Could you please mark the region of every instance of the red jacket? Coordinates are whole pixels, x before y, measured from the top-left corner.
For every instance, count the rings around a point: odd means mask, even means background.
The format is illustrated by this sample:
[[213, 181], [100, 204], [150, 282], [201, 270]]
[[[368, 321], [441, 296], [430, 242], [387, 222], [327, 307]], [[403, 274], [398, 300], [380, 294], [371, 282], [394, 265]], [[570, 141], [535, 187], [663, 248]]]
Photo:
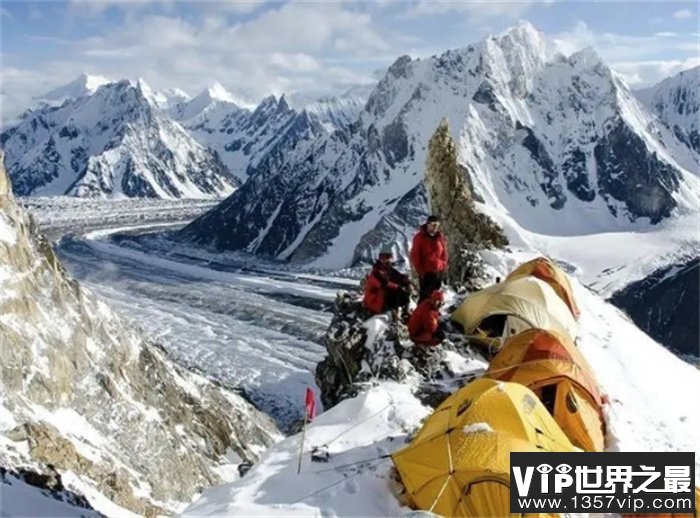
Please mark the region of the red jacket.
[[441, 342], [433, 336], [439, 327], [440, 317], [440, 311], [434, 307], [428, 298], [420, 303], [412, 314], [408, 322], [408, 327], [410, 338], [417, 344], [432, 345], [436, 345]]
[[411, 262], [420, 278], [427, 273], [433, 273], [444, 272], [447, 268], [448, 264], [447, 245], [445, 237], [441, 232], [437, 232], [434, 236], [429, 236], [424, 224], [414, 237], [410, 257]]
[[410, 285], [410, 279], [399, 271], [389, 266], [384, 266], [378, 261], [373, 267], [365, 282], [364, 291], [364, 304], [373, 314], [378, 314], [384, 312], [386, 290], [406, 288]]

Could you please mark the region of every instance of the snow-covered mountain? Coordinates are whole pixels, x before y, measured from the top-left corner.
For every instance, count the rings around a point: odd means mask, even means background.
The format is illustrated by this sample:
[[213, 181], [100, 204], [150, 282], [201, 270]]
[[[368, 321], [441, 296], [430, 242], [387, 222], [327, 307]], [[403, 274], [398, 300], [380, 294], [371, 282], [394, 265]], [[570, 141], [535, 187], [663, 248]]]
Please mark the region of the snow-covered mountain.
[[685, 145], [638, 102], [624, 83], [590, 48], [567, 57], [549, 52], [545, 36], [525, 21], [502, 34], [422, 61], [403, 56], [394, 63], [372, 93], [356, 123], [277, 158], [268, 155], [251, 164], [247, 183], [219, 206], [192, 223], [181, 233], [182, 238], [219, 249], [239, 249], [277, 258], [309, 262], [317, 267], [345, 267], [357, 258], [371, 255], [364, 247], [387, 240], [404, 240], [411, 230], [396, 213], [427, 213], [422, 188], [427, 141], [445, 116], [459, 149], [459, 159], [483, 203], [480, 207], [509, 219], [509, 233], [532, 232], [545, 235], [568, 236], [650, 227], [677, 212], [698, 211], [696, 198], [698, 154]]
[[95, 75], [91, 75], [83, 73], [75, 79], [69, 83], [56, 88], [34, 99], [40, 103], [56, 106], [60, 105], [67, 101], [77, 99], [92, 94], [101, 86], [112, 82], [103, 76]]
[[326, 127], [330, 132], [339, 128], [346, 128], [356, 121], [375, 85], [359, 85], [349, 89], [340, 95], [332, 95], [315, 98], [299, 93], [289, 94], [288, 99], [289, 104], [298, 111], [304, 110], [316, 116]]
[[204, 125], [205, 128], [212, 128], [222, 123], [223, 117], [229, 112], [239, 112], [242, 108], [237, 104], [232, 95], [219, 83], [215, 83], [214, 85], [204, 90], [198, 95], [193, 98], [182, 98], [177, 102], [173, 103], [168, 109], [171, 116], [177, 121], [188, 127], [192, 127], [196, 129], [198, 125]]
[[[2, 469], [50, 473], [60, 477], [58, 486], [87, 498], [94, 509], [111, 516], [158, 515], [176, 512], [191, 500], [197, 489], [236, 478], [236, 464], [255, 461], [263, 450], [280, 437], [273, 421], [259, 412], [243, 397], [175, 365], [160, 346], [147, 340], [86, 289], [68, 276], [46, 238], [37, 230], [36, 223], [15, 203], [0, 154], [0, 340], [2, 401], [0, 405], [0, 453]], [[19, 488], [8, 490], [3, 476], [2, 493], [13, 501]], [[36, 515], [37, 509], [25, 508], [23, 515]], [[54, 515], [65, 513], [62, 507], [53, 510]]]
[[288, 147], [288, 142], [301, 138], [306, 139], [324, 137], [331, 131], [316, 115], [293, 109], [289, 104], [285, 96], [278, 99], [273, 96], [265, 98], [252, 112], [236, 103], [230, 94], [220, 86], [206, 90], [190, 102], [170, 110], [171, 115], [182, 124], [197, 141], [215, 151], [229, 169], [239, 180], [244, 181], [248, 178], [250, 165], [254, 167], [271, 149], [279, 149], [280, 145]]
[[190, 101], [191, 99], [190, 95], [178, 88], [166, 88], [155, 92], [154, 93], [154, 98], [159, 108], [166, 111], [170, 110], [177, 106], [184, 104]]
[[53, 195], [66, 194], [87, 197], [119, 197], [202, 198], [217, 197], [231, 193], [237, 182], [216, 155], [198, 143], [178, 124], [163, 114], [157, 106], [157, 97], [144, 81], [132, 82], [125, 80], [100, 86], [94, 93], [65, 103], [59, 107], [46, 106], [36, 111], [28, 112], [21, 122], [0, 135], [0, 145], [6, 152], [8, 169], [16, 195]]
[[634, 92], [645, 105], [671, 128], [679, 139], [700, 154], [700, 135], [699, 131], [700, 117], [700, 66], [684, 71], [676, 75], [666, 79], [653, 86]]
[[280, 141], [288, 142], [291, 138], [286, 133], [300, 134], [300, 128], [306, 128], [316, 139], [325, 136], [338, 128], [345, 128], [356, 120], [366, 101], [369, 92], [367, 87], [355, 87], [338, 96], [313, 98], [300, 94], [279, 97], [270, 96], [262, 100], [258, 106], [251, 108], [239, 101], [221, 85], [216, 83], [188, 102], [175, 104], [167, 112], [178, 122], [200, 143], [215, 151], [233, 174], [243, 182], [248, 178], [248, 167], [255, 164]]

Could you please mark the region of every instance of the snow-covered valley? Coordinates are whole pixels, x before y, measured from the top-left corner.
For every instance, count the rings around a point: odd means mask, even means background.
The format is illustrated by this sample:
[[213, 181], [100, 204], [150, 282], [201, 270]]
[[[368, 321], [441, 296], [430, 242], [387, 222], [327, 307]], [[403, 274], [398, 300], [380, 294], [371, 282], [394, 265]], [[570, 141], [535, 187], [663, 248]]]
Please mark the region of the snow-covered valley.
[[[59, 199], [49, 203], [28, 202], [28, 208], [57, 240], [56, 250], [63, 263], [74, 277], [97, 293], [150, 338], [163, 345], [178, 362], [232, 388], [242, 389], [260, 409], [273, 416], [282, 428], [287, 428], [301, 417], [300, 397], [306, 386], [314, 386], [313, 369], [322, 356], [323, 348], [318, 341], [331, 320], [328, 310], [344, 280], [318, 278], [310, 282], [305, 276], [279, 271], [257, 271], [235, 264], [212, 264], [156, 248], [146, 251], [137, 249], [129, 236], [181, 226], [181, 219], [202, 208], [200, 201], [182, 202], [131, 200], [127, 204], [113, 201], [92, 202], [88, 208], [83, 200]], [[130, 211], [132, 225], [125, 225], [123, 218]], [[139, 217], [148, 218], [143, 222], [135, 224]], [[57, 215], [57, 204], [62, 209]]]

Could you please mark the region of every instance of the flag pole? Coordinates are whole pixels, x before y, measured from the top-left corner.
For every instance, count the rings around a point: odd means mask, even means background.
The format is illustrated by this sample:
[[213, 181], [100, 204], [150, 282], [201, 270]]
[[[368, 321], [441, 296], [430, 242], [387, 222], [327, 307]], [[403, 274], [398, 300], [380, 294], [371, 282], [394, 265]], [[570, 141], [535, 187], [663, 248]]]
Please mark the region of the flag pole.
[[302, 430], [300, 449], [298, 461], [298, 467], [297, 474], [300, 474], [302, 461], [303, 450], [305, 434], [305, 429], [308, 419], [308, 413], [305, 409], [305, 415]]

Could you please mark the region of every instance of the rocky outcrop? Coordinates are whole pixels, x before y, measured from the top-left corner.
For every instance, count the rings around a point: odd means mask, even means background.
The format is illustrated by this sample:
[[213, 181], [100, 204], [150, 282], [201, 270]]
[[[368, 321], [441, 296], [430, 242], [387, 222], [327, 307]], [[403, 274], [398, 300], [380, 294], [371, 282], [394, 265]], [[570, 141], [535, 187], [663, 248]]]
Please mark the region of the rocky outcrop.
[[13, 456], [16, 462], [55, 466], [58, 471], [75, 473], [83, 486], [100, 493], [118, 505], [141, 514], [158, 514], [176, 509], [182, 502], [189, 502], [198, 489], [222, 481], [219, 467], [244, 461], [255, 461], [265, 448], [280, 437], [273, 422], [238, 395], [172, 364], [162, 349], [144, 338], [118, 318], [108, 307], [67, 275], [50, 245], [12, 197], [4, 168], [0, 170], [0, 343], [3, 419], [1, 424], [3, 459], [9, 458], [8, 445], [15, 444]]
[[450, 261], [448, 274], [450, 283], [454, 285], [473, 285], [480, 270], [478, 256], [475, 252], [480, 248], [503, 247], [509, 243], [501, 228], [487, 216], [476, 210], [472, 194], [466, 180], [468, 173], [458, 163], [456, 146], [450, 134], [448, 121], [443, 119], [429, 142], [427, 155], [425, 183], [432, 212], [442, 218], [442, 231], [447, 238]]
[[436, 406], [458, 386], [483, 369], [485, 364], [478, 360], [466, 360], [462, 355], [475, 355], [472, 351], [468, 351], [461, 337], [452, 342], [448, 340], [438, 347], [430, 348], [415, 346], [409, 338], [406, 326], [400, 322], [391, 322], [387, 315], [372, 316], [364, 309], [359, 293], [339, 292], [335, 302], [333, 319], [323, 338], [323, 342], [329, 355], [316, 366], [316, 381], [321, 391], [321, 398], [325, 409], [330, 408], [342, 400], [354, 396], [377, 380], [392, 380], [410, 384], [418, 397], [426, 404]]
[[700, 304], [700, 259], [695, 258], [688, 261], [666, 267], [654, 272], [642, 280], [630, 284], [612, 295], [609, 301], [625, 311], [638, 326], [653, 338], [681, 356], [687, 357], [696, 362], [700, 359], [700, 324], [698, 320], [698, 308]]

